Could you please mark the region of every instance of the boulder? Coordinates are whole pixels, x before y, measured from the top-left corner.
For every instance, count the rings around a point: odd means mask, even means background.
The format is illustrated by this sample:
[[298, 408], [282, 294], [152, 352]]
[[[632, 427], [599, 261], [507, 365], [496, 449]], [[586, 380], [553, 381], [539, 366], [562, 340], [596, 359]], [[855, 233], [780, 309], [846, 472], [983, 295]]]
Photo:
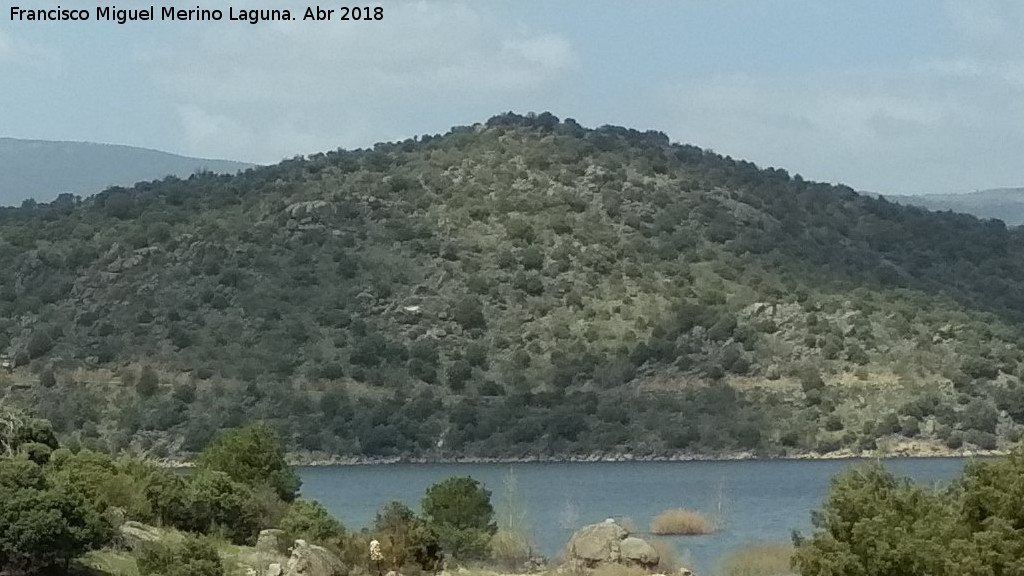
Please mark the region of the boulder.
[[287, 554], [288, 552], [284, 531], [279, 529], [265, 529], [260, 531], [255, 547], [258, 552], [277, 554]]
[[624, 563], [629, 563], [647, 567], [656, 567], [660, 560], [660, 556], [653, 546], [641, 538], [633, 537], [627, 537], [619, 542], [621, 558]]
[[282, 567], [280, 563], [270, 563], [266, 571], [266, 576], [283, 576], [283, 572]]
[[295, 541], [291, 556], [288, 560], [284, 570], [284, 576], [348, 576], [348, 569], [338, 557], [322, 547], [308, 544], [305, 540], [300, 539]]
[[628, 536], [629, 532], [613, 521], [609, 522], [606, 522], [585, 526], [574, 533], [569, 543], [569, 554], [575, 560], [581, 561], [589, 567], [604, 562], [617, 562], [621, 559], [620, 542]]

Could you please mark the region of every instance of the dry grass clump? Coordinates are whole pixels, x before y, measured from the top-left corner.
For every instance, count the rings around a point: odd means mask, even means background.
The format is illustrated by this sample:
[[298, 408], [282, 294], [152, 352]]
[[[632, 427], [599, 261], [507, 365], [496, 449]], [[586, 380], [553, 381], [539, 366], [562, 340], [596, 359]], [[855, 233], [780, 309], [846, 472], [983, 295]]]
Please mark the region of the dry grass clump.
[[673, 544], [667, 541], [658, 539], [651, 539], [647, 541], [657, 552], [659, 556], [658, 568], [661, 573], [674, 573], [684, 566], [688, 567], [684, 562], [680, 560], [677, 550]]
[[717, 526], [702, 513], [686, 509], [678, 508], [664, 511], [655, 517], [651, 522], [650, 533], [658, 535], [701, 535], [713, 533], [717, 530]]
[[532, 547], [527, 536], [522, 533], [507, 529], [499, 529], [492, 537], [490, 543], [491, 560], [504, 569], [515, 569], [520, 568], [533, 556]]
[[722, 576], [787, 576], [795, 573], [791, 566], [791, 560], [793, 553], [793, 545], [786, 543], [759, 543], [745, 546], [731, 551], [720, 559], [718, 574]]

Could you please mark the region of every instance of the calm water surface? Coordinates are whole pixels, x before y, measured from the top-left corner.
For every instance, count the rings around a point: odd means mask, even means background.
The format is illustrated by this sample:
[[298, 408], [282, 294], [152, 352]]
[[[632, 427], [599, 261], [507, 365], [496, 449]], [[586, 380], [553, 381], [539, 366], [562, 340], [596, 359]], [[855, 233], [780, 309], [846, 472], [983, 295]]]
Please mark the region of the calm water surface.
[[[468, 475], [485, 483], [496, 506], [501, 499], [505, 479], [512, 469], [538, 552], [549, 557], [558, 553], [576, 527], [614, 517], [630, 517], [640, 532], [646, 531], [652, 518], [665, 508], [680, 507], [695, 509], [719, 520], [722, 529], [712, 535], [671, 538], [681, 554], [702, 574], [712, 574], [717, 559], [731, 548], [758, 541], [789, 541], [791, 530], [810, 531], [810, 512], [822, 505], [831, 477], [857, 461], [817, 460], [793, 461], [762, 461], [603, 463], [450, 464], [405, 464], [301, 468], [303, 496], [319, 500], [350, 528], [369, 527], [378, 508], [396, 499], [416, 510], [427, 486], [447, 477]], [[959, 474], [966, 460], [957, 458], [887, 460], [885, 464], [897, 473], [924, 483], [946, 482]]]

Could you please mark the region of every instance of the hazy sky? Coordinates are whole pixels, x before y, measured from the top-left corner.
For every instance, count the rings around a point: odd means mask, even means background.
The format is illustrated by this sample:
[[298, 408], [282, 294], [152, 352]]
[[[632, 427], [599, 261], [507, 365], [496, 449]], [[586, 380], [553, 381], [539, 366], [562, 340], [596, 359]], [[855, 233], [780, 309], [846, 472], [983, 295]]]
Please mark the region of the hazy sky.
[[[950, 192], [1024, 184], [1024, 40], [1024, 1], [762, 0], [384, 1], [385, 19], [379, 22], [201, 23], [11, 22], [11, 0], [4, 0], [0, 14], [0, 136], [120, 143], [200, 156], [263, 162], [340, 147], [357, 147], [478, 122], [502, 111], [549, 111], [591, 126], [610, 124], [665, 131], [671, 138], [820, 180], [846, 183], [858, 189], [891, 193]], [[289, 8], [301, 17], [303, 0], [238, 0], [234, 6]], [[66, 0], [61, 5], [95, 9], [96, 3]], [[228, 2], [193, 0], [205, 7], [227, 8]], [[58, 2], [22, 0], [19, 5], [45, 7]], [[124, 6], [149, 6], [150, 2], [124, 0]]]

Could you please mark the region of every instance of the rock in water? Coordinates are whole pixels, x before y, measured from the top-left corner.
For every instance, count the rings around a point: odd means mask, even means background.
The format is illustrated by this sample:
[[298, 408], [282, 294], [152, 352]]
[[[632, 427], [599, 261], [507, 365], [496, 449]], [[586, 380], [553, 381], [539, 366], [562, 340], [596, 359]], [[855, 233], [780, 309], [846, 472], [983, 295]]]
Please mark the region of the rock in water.
[[323, 547], [308, 544], [305, 540], [300, 539], [295, 541], [291, 556], [286, 564], [284, 576], [348, 576], [348, 569], [342, 561]]
[[660, 560], [660, 556], [653, 546], [641, 538], [633, 537], [627, 537], [620, 541], [619, 545], [622, 561], [626, 563], [631, 563], [647, 567], [653, 567], [657, 566]]

